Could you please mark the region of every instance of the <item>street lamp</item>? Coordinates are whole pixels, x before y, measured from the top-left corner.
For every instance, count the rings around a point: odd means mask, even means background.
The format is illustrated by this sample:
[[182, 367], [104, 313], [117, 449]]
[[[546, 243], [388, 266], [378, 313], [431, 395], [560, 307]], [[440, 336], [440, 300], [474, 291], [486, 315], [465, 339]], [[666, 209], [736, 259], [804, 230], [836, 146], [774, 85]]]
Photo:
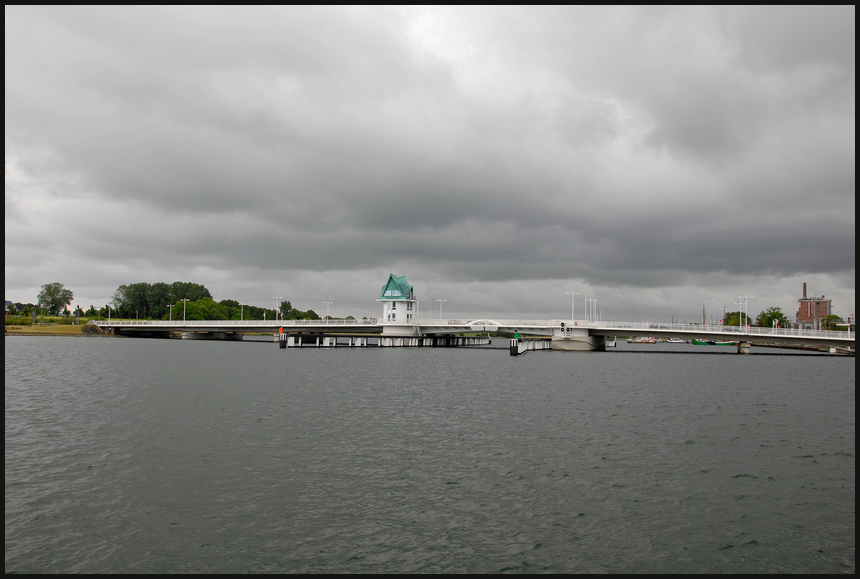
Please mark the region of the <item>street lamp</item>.
[[188, 298], [182, 298], [181, 301], [183, 301], [183, 322], [187, 321], [186, 320], [186, 310], [187, 302], [190, 301]]
[[279, 300], [281, 300], [283, 296], [275, 296], [271, 299], [274, 299], [276, 304], [275, 310], [276, 314], [276, 322], [279, 318]]
[[436, 301], [440, 303], [440, 313], [439, 318], [441, 321], [442, 317], [442, 302], [448, 301], [445, 299], [437, 299]]
[[574, 307], [574, 296], [580, 294], [577, 292], [566, 292], [566, 295], [571, 295], [571, 321], [575, 320]]
[[744, 295], [746, 296], [739, 296], [738, 300], [739, 299], [743, 299], [744, 300], [743, 304], [746, 311], [746, 322], [745, 326], [749, 325], [748, 303], [747, 299], [754, 299], [754, 296], [748, 296]]
[[172, 321], [172, 310], [175, 306], [175, 304], [168, 304], [169, 312], [169, 321]]
[[324, 301], [326, 302], [322, 302], [327, 306], [326, 315], [326, 320], [330, 319], [329, 318], [329, 306], [334, 302], [332, 301]]

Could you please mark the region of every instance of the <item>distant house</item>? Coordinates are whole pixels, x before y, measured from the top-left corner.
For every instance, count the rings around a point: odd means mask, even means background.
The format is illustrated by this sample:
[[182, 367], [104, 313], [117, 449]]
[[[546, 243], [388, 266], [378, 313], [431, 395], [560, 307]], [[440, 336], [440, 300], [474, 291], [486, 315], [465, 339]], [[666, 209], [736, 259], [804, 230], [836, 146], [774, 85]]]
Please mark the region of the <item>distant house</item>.
[[414, 295], [413, 286], [408, 284], [405, 277], [399, 277], [391, 273], [388, 282], [382, 286], [381, 294], [377, 301], [383, 303], [383, 315], [382, 320], [389, 323], [397, 323], [410, 324], [414, 323], [417, 307], [417, 301]]
[[803, 292], [802, 296], [798, 301], [798, 310], [796, 316], [795, 327], [801, 329], [820, 329], [820, 323], [822, 319], [831, 314], [831, 300], [822, 296], [807, 297], [807, 284], [803, 282]]

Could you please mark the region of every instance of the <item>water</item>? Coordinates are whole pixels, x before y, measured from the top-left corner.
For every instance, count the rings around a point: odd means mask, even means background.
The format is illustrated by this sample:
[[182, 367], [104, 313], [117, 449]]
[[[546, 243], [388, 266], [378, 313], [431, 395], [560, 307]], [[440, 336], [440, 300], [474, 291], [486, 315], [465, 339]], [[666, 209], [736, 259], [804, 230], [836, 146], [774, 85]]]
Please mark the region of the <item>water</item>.
[[855, 391], [853, 358], [806, 355], [736, 355], [732, 349], [679, 347], [626, 346], [604, 353], [535, 352], [511, 358], [505, 349], [279, 349], [273, 344], [124, 339], [16, 337], [5, 340], [6, 572], [855, 572]]

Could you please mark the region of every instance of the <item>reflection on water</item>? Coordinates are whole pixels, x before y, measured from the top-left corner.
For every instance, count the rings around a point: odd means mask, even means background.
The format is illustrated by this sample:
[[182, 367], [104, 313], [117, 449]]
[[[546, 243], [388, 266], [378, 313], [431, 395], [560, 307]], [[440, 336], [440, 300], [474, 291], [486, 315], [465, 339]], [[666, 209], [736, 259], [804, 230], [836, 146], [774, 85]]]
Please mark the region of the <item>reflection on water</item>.
[[478, 349], [280, 349], [272, 343], [18, 337], [6, 339], [6, 572], [233, 571], [310, 572], [532, 572], [854, 572], [854, 359], [801, 355], [747, 356], [696, 349], [686, 356], [655, 352], [650, 344], [600, 353], [537, 352], [510, 358], [504, 344]]

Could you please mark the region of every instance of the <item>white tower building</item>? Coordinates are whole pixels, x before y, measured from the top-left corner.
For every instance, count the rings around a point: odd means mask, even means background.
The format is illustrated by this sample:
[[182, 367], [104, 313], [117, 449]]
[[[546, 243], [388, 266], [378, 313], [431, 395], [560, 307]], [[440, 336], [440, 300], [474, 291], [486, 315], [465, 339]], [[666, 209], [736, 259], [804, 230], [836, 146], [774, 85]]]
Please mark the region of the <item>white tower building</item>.
[[383, 303], [382, 322], [389, 324], [405, 324], [409, 325], [417, 323], [417, 300], [414, 295], [413, 286], [408, 284], [405, 277], [400, 277], [390, 274], [389, 281], [382, 287], [381, 296], [375, 301]]

